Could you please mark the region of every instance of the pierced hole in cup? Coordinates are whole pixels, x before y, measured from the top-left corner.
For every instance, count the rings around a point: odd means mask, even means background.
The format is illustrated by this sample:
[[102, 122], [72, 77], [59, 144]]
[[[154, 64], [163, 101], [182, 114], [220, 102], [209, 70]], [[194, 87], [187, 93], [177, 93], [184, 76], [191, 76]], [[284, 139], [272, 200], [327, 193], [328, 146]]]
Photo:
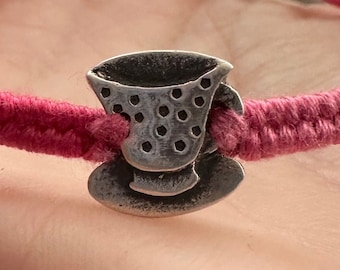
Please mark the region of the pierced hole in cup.
[[201, 82], [200, 83], [201, 87], [204, 89], [206, 89], [210, 87], [211, 85], [211, 80], [208, 78], [202, 78]]
[[130, 103], [135, 106], [136, 105], [140, 102], [139, 96], [137, 95], [132, 95], [130, 98]]
[[105, 87], [104, 86], [101, 90], [101, 94], [103, 98], [106, 98], [110, 96], [111, 92], [109, 88]]
[[192, 128], [192, 134], [197, 137], [201, 135], [201, 128], [199, 126], [195, 126], [193, 127]]
[[130, 117], [127, 113], [120, 113], [120, 115], [126, 119], [126, 120], [130, 122], [131, 118]]
[[123, 108], [121, 104], [115, 104], [113, 107], [113, 112], [117, 113], [121, 113], [123, 110]]
[[136, 113], [134, 117], [137, 122], [140, 123], [144, 120], [144, 117], [142, 113], [137, 113], [137, 115]]
[[176, 88], [174, 89], [173, 89], [171, 94], [174, 99], [178, 99], [182, 96], [182, 92], [181, 89], [177, 88]]
[[162, 126], [158, 127], [157, 126], [156, 132], [157, 130], [157, 134], [161, 136], [165, 136], [167, 132], [167, 131], [166, 127]]
[[145, 141], [147, 142], [142, 143], [142, 150], [147, 153], [151, 151], [152, 147], [151, 143], [149, 141]]
[[177, 113], [178, 117], [179, 120], [184, 121], [188, 119], [188, 113], [184, 110], [182, 110]]
[[159, 115], [163, 117], [167, 116], [169, 114], [169, 110], [167, 106], [163, 105], [165, 106], [160, 106], [159, 109]]
[[201, 107], [203, 106], [205, 102], [203, 97], [201, 96], [199, 96], [195, 98], [194, 101], [194, 102], [197, 107]]
[[178, 140], [180, 141], [176, 141], [175, 144], [175, 149], [178, 151], [182, 152], [186, 147], [186, 145], [184, 141], [182, 140]]

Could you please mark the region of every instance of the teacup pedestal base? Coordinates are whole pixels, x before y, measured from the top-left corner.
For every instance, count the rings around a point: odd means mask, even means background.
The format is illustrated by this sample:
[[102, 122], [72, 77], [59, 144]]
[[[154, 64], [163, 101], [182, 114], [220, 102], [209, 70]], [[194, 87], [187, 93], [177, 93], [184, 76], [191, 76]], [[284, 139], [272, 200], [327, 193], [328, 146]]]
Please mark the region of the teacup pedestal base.
[[184, 168], [184, 169], [172, 172], [150, 172], [134, 169], [134, 177], [133, 181], [129, 183], [130, 188], [138, 192], [154, 196], [172, 196], [177, 195], [186, 191], [192, 188], [196, 185], [199, 180], [199, 176], [197, 174], [194, 169], [194, 164], [190, 164]]
[[90, 194], [99, 202], [108, 207], [124, 213], [148, 217], [161, 217], [178, 215], [183, 214], [201, 209], [217, 202], [222, 199], [237, 187], [244, 177], [244, 172], [242, 166], [235, 160], [221, 156], [215, 152], [197, 161], [194, 167], [199, 177], [199, 181], [191, 188], [179, 194], [170, 196], [158, 196], [145, 194], [131, 189], [130, 185], [134, 178], [134, 168], [130, 165], [122, 158], [112, 162], [104, 163], [94, 170], [89, 179], [88, 186]]

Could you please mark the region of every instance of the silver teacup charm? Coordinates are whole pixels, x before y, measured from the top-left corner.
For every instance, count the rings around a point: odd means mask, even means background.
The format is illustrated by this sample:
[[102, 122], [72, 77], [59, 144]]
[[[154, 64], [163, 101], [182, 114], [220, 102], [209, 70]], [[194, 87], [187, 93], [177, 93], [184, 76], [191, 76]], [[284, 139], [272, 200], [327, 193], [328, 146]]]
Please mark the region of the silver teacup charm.
[[206, 130], [209, 111], [213, 105], [219, 103], [242, 114], [243, 110], [242, 102], [236, 91], [225, 83], [226, 75], [232, 68], [231, 64], [220, 59], [197, 53], [178, 51], [148, 51], [119, 56], [106, 60], [88, 72], [87, 79], [108, 114], [119, 113], [130, 119], [130, 133], [121, 146], [122, 156], [115, 161], [104, 163], [93, 172], [89, 179], [89, 191], [94, 198], [105, 205], [116, 210], [135, 215], [155, 217], [183, 214], [203, 208], [221, 199], [234, 189], [244, 177], [243, 169], [237, 161], [220, 155]]

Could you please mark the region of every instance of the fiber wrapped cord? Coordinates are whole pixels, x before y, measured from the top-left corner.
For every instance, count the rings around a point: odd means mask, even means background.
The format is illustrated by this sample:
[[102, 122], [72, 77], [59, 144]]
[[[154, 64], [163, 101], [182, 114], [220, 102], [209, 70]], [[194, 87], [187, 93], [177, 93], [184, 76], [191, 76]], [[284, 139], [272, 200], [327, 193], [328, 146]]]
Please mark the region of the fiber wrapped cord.
[[245, 102], [245, 114], [242, 118], [233, 111], [220, 108], [214, 109], [211, 113], [211, 123], [210, 132], [218, 147], [220, 152], [228, 156], [238, 156], [242, 159], [247, 160], [256, 160], [286, 154], [305, 151], [333, 144], [340, 144], [340, 88], [333, 91], [310, 95], [303, 95], [295, 97], [289, 97], [273, 98], [265, 100], [249, 100]]
[[78, 106], [63, 102], [58, 102], [26, 96], [16, 96], [10, 93], [3, 93], [0, 93], [0, 144], [33, 152], [43, 153], [67, 157], [83, 158], [87, 160], [98, 161], [104, 161], [113, 159], [120, 149], [120, 145], [123, 140], [128, 134], [128, 127], [129, 123], [119, 115], [106, 115], [102, 109], [95, 109], [82, 106]]
[[[245, 101], [245, 116], [240, 116], [232, 111], [225, 108], [216, 108], [211, 111], [210, 117], [209, 132], [216, 143], [221, 153], [230, 156], [237, 156], [245, 160], [256, 160], [291, 153], [304, 151], [332, 144], [340, 144], [340, 88], [329, 92], [304, 96], [275, 98], [264, 100], [251, 100]], [[129, 123], [118, 114], [108, 115], [101, 109], [96, 109], [27, 96], [16, 96], [10, 93], [2, 92], [0, 96], [0, 144], [33, 152], [50, 154], [67, 157], [81, 158], [97, 162], [112, 160], [119, 151], [120, 145], [129, 132]]]
[[336, 5], [336, 6], [340, 7], [340, 0], [326, 0], [324, 1], [330, 4]]

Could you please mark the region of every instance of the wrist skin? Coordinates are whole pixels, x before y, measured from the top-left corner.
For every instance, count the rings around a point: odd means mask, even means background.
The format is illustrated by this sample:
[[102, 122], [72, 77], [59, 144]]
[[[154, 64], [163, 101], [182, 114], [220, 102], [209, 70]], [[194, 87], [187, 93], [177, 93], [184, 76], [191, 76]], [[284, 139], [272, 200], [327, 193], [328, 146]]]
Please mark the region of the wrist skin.
[[[87, 177], [96, 165], [85, 161], [28, 153], [4, 147], [0, 148], [0, 259], [3, 269], [226, 269], [302, 269], [337, 269], [340, 265], [338, 254], [340, 243], [339, 177], [340, 153], [337, 145], [323, 149], [254, 162], [242, 162], [246, 171], [246, 179], [229, 197], [214, 206], [188, 215], [162, 219], [147, 219], [125, 215], [107, 209], [91, 199], [87, 191]], [[0, 50], [1, 54], [0, 71], [1, 88], [15, 92], [96, 107], [101, 107], [85, 80], [86, 71], [99, 61], [122, 53], [152, 49], [181, 49], [203, 52], [230, 61], [235, 67], [229, 77], [229, 82], [246, 98], [259, 98], [307, 93], [322, 89], [328, 90], [340, 85], [340, 38], [335, 34], [338, 30], [339, 10], [327, 5], [308, 8], [289, 6], [273, 1], [258, 1], [252, 4], [247, 1], [215, 1], [210, 4], [196, 1], [171, 1], [166, 7], [162, 1], [152, 1], [152, 5], [134, 1], [100, 1], [50, 2], [34, 0], [29, 2], [5, 1], [0, 7]]]

